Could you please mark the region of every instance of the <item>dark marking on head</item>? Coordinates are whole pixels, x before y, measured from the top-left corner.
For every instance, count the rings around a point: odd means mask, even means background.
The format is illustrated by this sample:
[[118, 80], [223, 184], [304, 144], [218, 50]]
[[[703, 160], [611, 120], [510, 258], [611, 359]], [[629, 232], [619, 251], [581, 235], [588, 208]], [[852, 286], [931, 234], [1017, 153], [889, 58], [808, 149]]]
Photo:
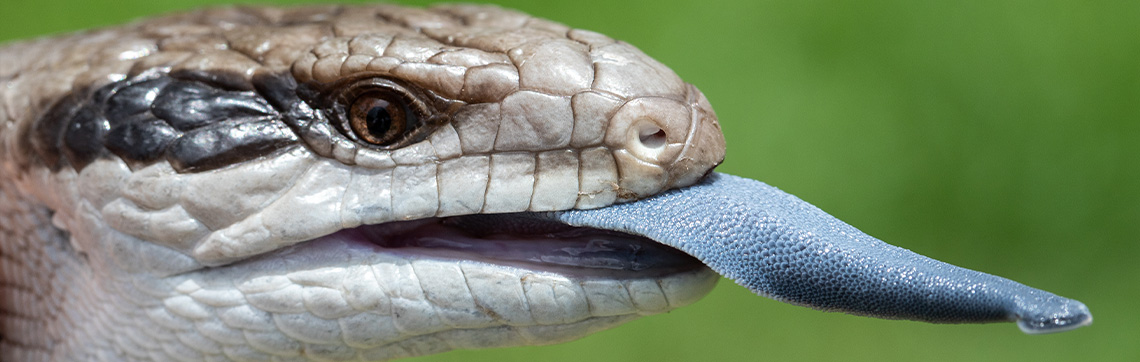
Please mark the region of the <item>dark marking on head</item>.
[[84, 91], [83, 93], [72, 93], [56, 102], [38, 121], [33, 124], [28, 136], [20, 138], [27, 143], [27, 149], [32, 151], [52, 170], [58, 170], [61, 165], [63, 134], [67, 127], [67, 123], [81, 106], [87, 95]]
[[106, 107], [106, 117], [113, 122], [120, 120], [125, 120], [141, 114], [149, 113], [151, 106], [158, 94], [160, 90], [164, 89], [172, 80], [170, 77], [160, 77], [153, 79], [140, 81], [121, 88], [115, 94], [111, 96]]
[[263, 117], [276, 113], [258, 94], [248, 91], [227, 91], [208, 84], [194, 81], [174, 81], [162, 89], [153, 103], [151, 109], [156, 116], [167, 121], [176, 129], [186, 131], [223, 121], [238, 118]]
[[288, 126], [276, 119], [268, 119], [259, 121], [239, 122], [222, 122], [188, 132], [178, 139], [168, 151], [168, 160], [175, 169], [184, 172], [191, 172], [214, 169], [265, 155], [289, 145], [297, 143], [298, 139], [296, 135]]
[[[77, 89], [57, 102], [30, 127], [25, 143], [52, 171], [68, 165], [79, 171], [100, 157], [118, 157], [135, 169], [166, 159], [178, 172], [197, 172], [224, 167], [263, 156], [299, 143], [299, 136], [285, 121], [285, 117], [247, 82], [244, 90], [234, 81], [239, 75], [199, 72], [182, 74], [186, 79], [158, 72], [147, 72], [138, 76], [99, 87]], [[284, 110], [305, 108], [304, 101], [295, 97], [276, 103]], [[273, 89], [278, 93], [287, 93], [291, 91]]]
[[261, 96], [280, 113], [284, 122], [295, 129], [302, 129], [307, 127], [321, 116], [303, 99], [314, 99], [313, 95], [303, 89], [299, 89], [295, 79], [291, 75], [268, 73], [258, 73], [253, 76], [252, 84]]
[[65, 145], [64, 153], [76, 169], [81, 169], [92, 162], [98, 157], [105, 153], [103, 146], [103, 141], [110, 127], [108, 122], [95, 104], [86, 104], [75, 113], [64, 132], [63, 141]]
[[129, 123], [111, 129], [105, 141], [106, 147], [112, 152], [125, 160], [137, 161], [143, 164], [148, 164], [156, 160], [163, 155], [170, 143], [182, 135], [182, 132], [175, 129], [165, 122], [147, 114], [149, 119]]

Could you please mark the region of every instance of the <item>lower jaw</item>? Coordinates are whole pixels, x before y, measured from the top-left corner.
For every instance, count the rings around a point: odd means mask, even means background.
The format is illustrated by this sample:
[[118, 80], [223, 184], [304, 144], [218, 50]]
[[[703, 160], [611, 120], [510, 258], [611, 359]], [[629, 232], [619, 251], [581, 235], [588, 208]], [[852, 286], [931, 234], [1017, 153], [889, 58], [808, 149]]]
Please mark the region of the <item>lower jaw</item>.
[[[658, 267], [640, 268], [644, 263], [616, 263], [635, 267], [629, 270], [613, 267], [613, 263], [593, 263], [604, 267], [587, 267], [514, 260], [502, 261], [484, 254], [437, 247], [407, 247], [422, 244], [370, 240], [361, 236], [446, 223], [478, 231], [480, 219], [435, 219], [416, 223], [397, 223], [373, 228], [342, 231], [236, 263], [173, 276], [152, 282], [133, 282], [127, 295], [141, 300], [133, 305], [151, 305], [133, 310], [142, 318], [158, 316], [174, 322], [165, 336], [177, 341], [173, 334], [186, 326], [206, 326], [220, 334], [297, 344], [334, 345], [356, 350], [367, 359], [384, 359], [440, 352], [452, 348], [479, 348], [556, 343], [576, 339], [648, 315], [661, 313], [696, 302], [713, 289], [720, 275], [680, 252], [649, 258]], [[544, 232], [571, 232], [555, 225], [540, 225]], [[626, 246], [642, 245], [643, 240], [627, 240]], [[178, 314], [187, 309], [195, 314]], [[664, 248], [647, 244], [646, 248]]]

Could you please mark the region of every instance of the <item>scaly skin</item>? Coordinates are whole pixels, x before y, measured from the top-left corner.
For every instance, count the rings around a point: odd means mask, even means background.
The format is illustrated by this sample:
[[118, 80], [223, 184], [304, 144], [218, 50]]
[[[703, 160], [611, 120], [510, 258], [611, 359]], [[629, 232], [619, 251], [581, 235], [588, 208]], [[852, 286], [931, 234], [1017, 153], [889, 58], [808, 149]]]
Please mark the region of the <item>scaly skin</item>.
[[[385, 360], [457, 349], [556, 343], [694, 302], [710, 290], [720, 272], [762, 295], [812, 307], [880, 317], [945, 322], [1017, 321], [1029, 332], [1066, 330], [1092, 321], [1083, 304], [999, 278], [951, 266], [879, 242], [797, 199], [761, 183], [710, 172], [724, 158], [724, 140], [711, 107], [699, 91], [632, 46], [594, 33], [492, 7], [444, 6], [423, 9], [380, 5], [352, 7], [216, 9], [159, 18], [120, 27], [7, 45], [0, 52], [0, 284], [1, 360]], [[344, 119], [356, 99], [379, 89], [401, 89], [424, 124], [389, 146], [369, 145]], [[696, 257], [660, 251], [645, 236]], [[570, 230], [568, 224], [629, 233]]]
[[[357, 251], [363, 246], [332, 247], [336, 240], [306, 243], [308, 259], [285, 261], [288, 246], [357, 225], [456, 214], [595, 208], [693, 183], [723, 158], [723, 140], [710, 107], [697, 90], [631, 46], [603, 36], [498, 8], [456, 6], [420, 9], [381, 5], [372, 7], [296, 9], [254, 8], [209, 10], [146, 21], [123, 27], [10, 45], [3, 50], [3, 186], [6, 210], [4, 268], [6, 293], [18, 299], [53, 300], [50, 306], [5, 305], [4, 353], [18, 360], [69, 359], [147, 360], [292, 357], [380, 360], [465, 348], [552, 343], [575, 338], [646, 314], [662, 312], [694, 301], [711, 288], [716, 276], [704, 268], [632, 278], [597, 278], [441, 258]], [[315, 106], [278, 94], [287, 87], [333, 88], [349, 80], [381, 77], [400, 80], [447, 103], [437, 110], [448, 118], [421, 142], [390, 150], [375, 149], [350, 140]], [[164, 121], [190, 140], [203, 129], [184, 125], [196, 106], [216, 101], [257, 112], [287, 134], [267, 149], [217, 151], [225, 161], [198, 165], [171, 146], [164, 155], [147, 159], [115, 148], [116, 126]], [[78, 95], [77, 107], [94, 104], [104, 119], [128, 112], [121, 104], [135, 88], [156, 94], [136, 97], [151, 110], [112, 119], [103, 139], [81, 132], [79, 141], [50, 130], [53, 119], [104, 126], [64, 111], [66, 96]], [[666, 143], [651, 149], [638, 143], [638, 126], [651, 123], [667, 131]], [[192, 103], [177, 84], [230, 93]], [[63, 261], [54, 274], [44, 269], [41, 260]], [[117, 95], [105, 100], [89, 93], [100, 88]], [[259, 262], [246, 259], [269, 252], [276, 253]]]

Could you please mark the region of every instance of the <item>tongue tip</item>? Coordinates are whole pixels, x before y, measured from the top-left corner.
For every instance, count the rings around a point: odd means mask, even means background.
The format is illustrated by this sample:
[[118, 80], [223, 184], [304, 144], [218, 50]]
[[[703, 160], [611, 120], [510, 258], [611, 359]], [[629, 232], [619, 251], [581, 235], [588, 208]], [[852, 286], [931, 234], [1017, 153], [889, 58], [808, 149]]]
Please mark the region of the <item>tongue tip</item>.
[[1027, 334], [1047, 334], [1063, 332], [1072, 330], [1092, 324], [1093, 317], [1090, 311], [1083, 303], [1073, 300], [1069, 300], [1068, 302], [1052, 313], [1035, 313], [1032, 315], [1022, 317], [1017, 320], [1017, 324], [1021, 331]]

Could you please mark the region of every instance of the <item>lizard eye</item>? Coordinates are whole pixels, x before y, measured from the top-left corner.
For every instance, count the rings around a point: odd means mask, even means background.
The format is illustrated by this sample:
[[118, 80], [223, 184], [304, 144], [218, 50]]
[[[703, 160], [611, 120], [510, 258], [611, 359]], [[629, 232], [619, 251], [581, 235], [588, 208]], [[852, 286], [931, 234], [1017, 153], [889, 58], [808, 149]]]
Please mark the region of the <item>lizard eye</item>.
[[402, 146], [415, 138], [430, 115], [427, 111], [427, 106], [414, 94], [395, 82], [380, 78], [376, 78], [358, 82], [349, 86], [340, 93], [337, 107], [341, 116], [341, 129], [349, 138], [382, 148], [393, 148]]
[[371, 144], [385, 146], [397, 141], [408, 131], [415, 128], [419, 121], [416, 112], [410, 111], [406, 101], [398, 95], [383, 91], [373, 91], [358, 96], [352, 103], [349, 109], [348, 116], [349, 127], [356, 136], [362, 140]]

